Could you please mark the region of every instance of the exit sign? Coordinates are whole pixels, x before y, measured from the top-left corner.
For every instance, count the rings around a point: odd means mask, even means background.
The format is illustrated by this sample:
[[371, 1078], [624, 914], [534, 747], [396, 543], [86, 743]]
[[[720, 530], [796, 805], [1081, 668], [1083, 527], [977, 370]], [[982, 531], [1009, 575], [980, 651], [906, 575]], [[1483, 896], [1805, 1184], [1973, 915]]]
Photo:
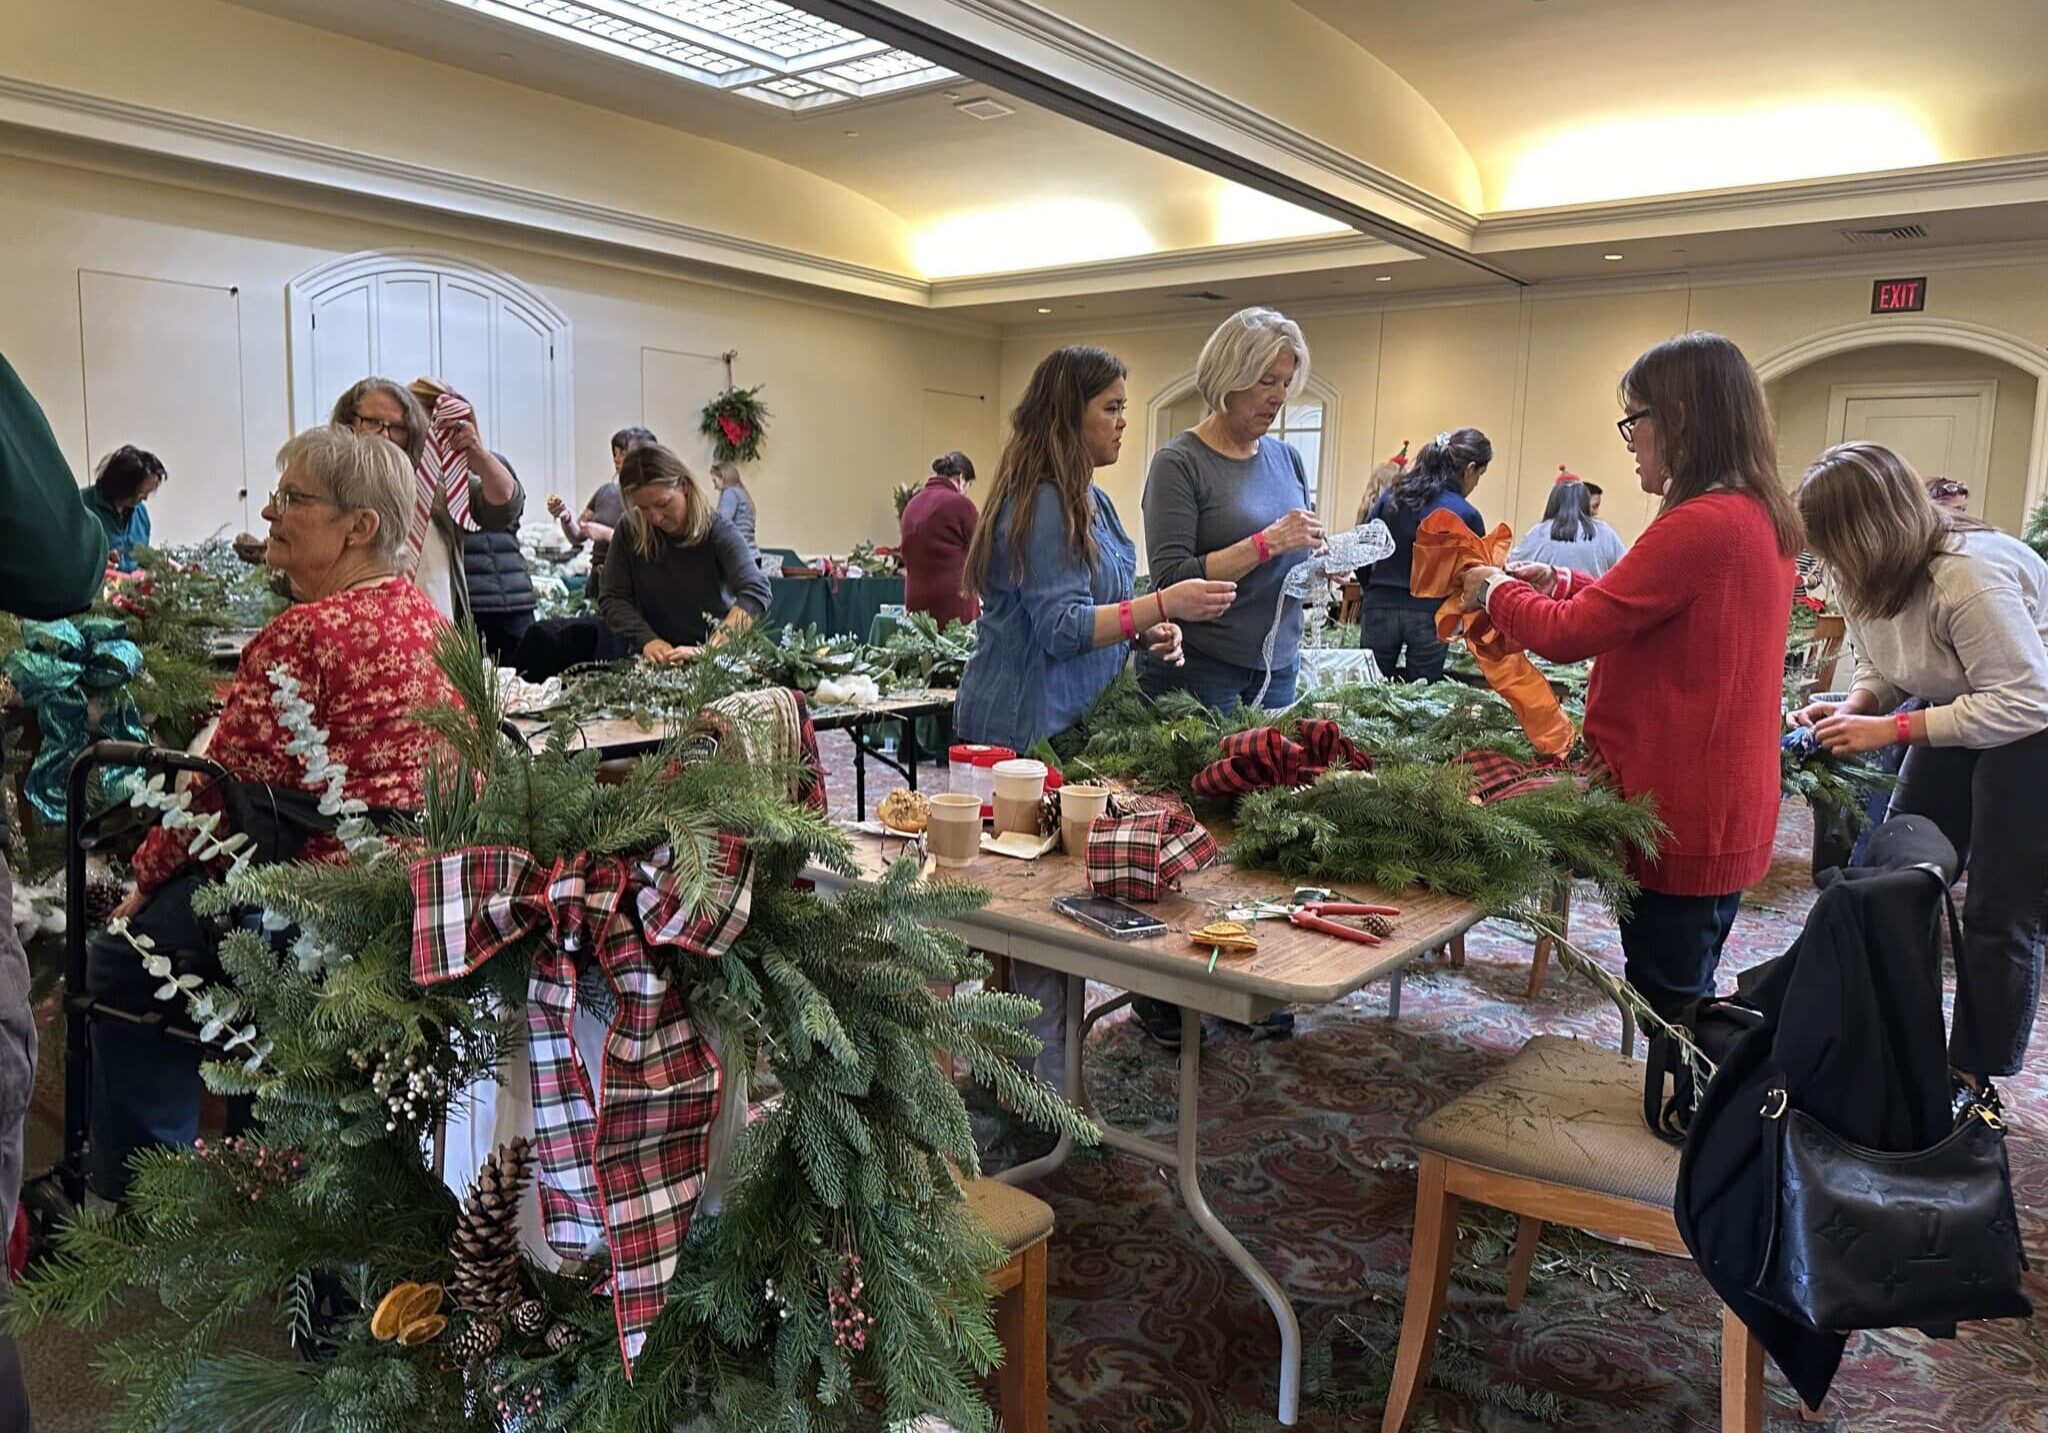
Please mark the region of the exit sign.
[[1924, 311], [1926, 300], [1927, 278], [1919, 277], [1877, 280], [1873, 284], [1871, 310], [1872, 314], [1886, 314]]

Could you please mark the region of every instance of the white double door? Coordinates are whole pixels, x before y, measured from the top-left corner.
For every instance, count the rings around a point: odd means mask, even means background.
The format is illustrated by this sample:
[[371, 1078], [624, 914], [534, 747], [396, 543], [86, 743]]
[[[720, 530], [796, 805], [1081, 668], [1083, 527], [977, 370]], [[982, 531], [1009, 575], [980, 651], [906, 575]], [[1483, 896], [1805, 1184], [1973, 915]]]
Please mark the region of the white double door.
[[1831, 393], [1828, 443], [1860, 440], [1880, 444], [1904, 458], [1923, 477], [1946, 477], [1969, 486], [1971, 511], [1982, 512], [1997, 399], [1996, 379], [1970, 381], [1837, 385]]

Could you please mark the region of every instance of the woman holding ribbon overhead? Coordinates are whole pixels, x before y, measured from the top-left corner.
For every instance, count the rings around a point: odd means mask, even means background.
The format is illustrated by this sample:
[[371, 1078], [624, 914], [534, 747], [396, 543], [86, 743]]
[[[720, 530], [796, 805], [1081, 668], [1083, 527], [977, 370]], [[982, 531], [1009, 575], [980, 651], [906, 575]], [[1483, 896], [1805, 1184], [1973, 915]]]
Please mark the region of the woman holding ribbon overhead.
[[1743, 891], [1767, 872], [1778, 825], [1783, 658], [1801, 519], [1779, 478], [1769, 410], [1757, 374], [1735, 344], [1715, 334], [1691, 333], [1655, 346], [1638, 358], [1621, 380], [1621, 430], [1645, 492], [1662, 498], [1661, 510], [1630, 551], [1601, 578], [1538, 562], [1466, 570], [1464, 605], [1484, 609], [1507, 639], [1553, 662], [1598, 658], [1586, 699], [1585, 741], [1625, 795], [1650, 794], [1667, 829], [1653, 858], [1631, 851], [1631, 871], [1642, 887], [1620, 927], [1628, 980], [1666, 1020], [1714, 991], [1714, 973]]
[[1147, 697], [1183, 689], [1223, 712], [1258, 700], [1272, 710], [1293, 705], [1303, 620], [1303, 603], [1281, 598], [1287, 573], [1323, 544], [1324, 528], [1314, 512], [1302, 457], [1293, 447], [1268, 435], [1286, 403], [1308, 379], [1310, 352], [1298, 325], [1272, 309], [1253, 307], [1236, 312], [1212, 333], [1199, 355], [1194, 381], [1209, 413], [1163, 446], [1153, 457], [1143, 496], [1149, 570], [1155, 588], [1198, 579], [1236, 583], [1237, 598], [1224, 613], [1185, 632], [1183, 665], [1141, 655], [1138, 678]]

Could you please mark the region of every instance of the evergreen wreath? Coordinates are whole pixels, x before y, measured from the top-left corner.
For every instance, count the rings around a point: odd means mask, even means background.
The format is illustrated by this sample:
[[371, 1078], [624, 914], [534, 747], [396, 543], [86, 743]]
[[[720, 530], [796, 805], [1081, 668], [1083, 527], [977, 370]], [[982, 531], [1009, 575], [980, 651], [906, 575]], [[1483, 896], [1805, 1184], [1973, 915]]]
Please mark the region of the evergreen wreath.
[[704, 406], [701, 414], [700, 433], [713, 440], [715, 460], [752, 462], [758, 458], [769, 412], [757, 397], [763, 384], [748, 388], [729, 387]]
[[[940, 998], [930, 988], [983, 978], [988, 966], [937, 924], [982, 904], [978, 889], [921, 883], [906, 862], [877, 883], [826, 902], [796, 882], [807, 861], [852, 871], [844, 833], [784, 797], [789, 772], [726, 757], [686, 764], [680, 743], [637, 765], [621, 786], [598, 784], [595, 752], [570, 752], [566, 722], [533, 754], [500, 739], [496, 677], [471, 637], [450, 634], [438, 655], [463, 704], [422, 714], [447, 741], [411, 837], [351, 839], [345, 863], [239, 867], [194, 903], [209, 911], [262, 909], [265, 933], [238, 929], [221, 947], [222, 985], [168, 978], [159, 998], [185, 1001], [222, 1055], [203, 1069], [215, 1092], [253, 1095], [260, 1135], [239, 1145], [139, 1154], [127, 1208], [83, 1211], [14, 1294], [6, 1316], [18, 1332], [54, 1319], [89, 1327], [135, 1295], [163, 1307], [150, 1329], [105, 1343], [99, 1369], [125, 1396], [119, 1427], [161, 1433], [230, 1429], [631, 1433], [705, 1422], [721, 1429], [838, 1429], [936, 1414], [969, 1433], [993, 1426], [972, 1380], [1000, 1359], [984, 1278], [1003, 1252], [968, 1215], [954, 1175], [978, 1169], [965, 1107], [933, 1055], [944, 1052], [1027, 1120], [1093, 1142], [1093, 1127], [1013, 1062], [1034, 1052], [1028, 998], [985, 991]], [[774, 1095], [731, 1147], [720, 1210], [696, 1212], [666, 1297], [628, 1377], [602, 1287], [604, 1264], [556, 1274], [529, 1262], [490, 1275], [492, 1293], [517, 1299], [501, 1321], [440, 1292], [472, 1290], [502, 1219], [503, 1193], [473, 1192], [469, 1212], [432, 1171], [426, 1144], [454, 1092], [491, 1073], [521, 1028], [529, 964], [546, 931], [527, 936], [465, 978], [423, 989], [412, 977], [413, 859], [492, 844], [517, 846], [542, 863], [585, 852], [638, 858], [662, 843], [702, 876], [720, 834], [742, 838], [754, 859], [752, 910], [742, 935], [722, 956], [668, 965], [693, 1020], [735, 1062], [763, 1066]], [[338, 816], [353, 817], [319, 731], [283, 688], [279, 710]], [[234, 1328], [273, 1299], [294, 1340], [315, 1358], [237, 1349]], [[158, 789], [151, 801], [213, 851], [212, 825]], [[686, 722], [701, 694], [679, 690], [669, 714]]]

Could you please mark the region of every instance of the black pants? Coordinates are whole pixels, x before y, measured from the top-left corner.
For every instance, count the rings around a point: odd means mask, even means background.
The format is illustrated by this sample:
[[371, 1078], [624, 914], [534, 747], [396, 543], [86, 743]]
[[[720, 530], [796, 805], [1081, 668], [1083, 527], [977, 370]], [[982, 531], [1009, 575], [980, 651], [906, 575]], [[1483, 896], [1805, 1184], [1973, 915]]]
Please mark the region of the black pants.
[[2042, 974], [2044, 917], [2048, 917], [2048, 816], [2041, 805], [2048, 788], [2048, 730], [2004, 746], [1983, 750], [1946, 747], [1915, 747], [1906, 757], [1891, 813], [1920, 815], [1932, 820], [1955, 847], [1969, 875], [1963, 910], [1963, 950], [1956, 952], [1958, 983], [1949, 1054], [1956, 1069], [1979, 1076], [2013, 1074], [2019, 1069], [2031, 1034]]
[[1715, 971], [1740, 904], [1740, 892], [1716, 896], [1682, 896], [1644, 889], [1636, 895], [1628, 917], [1620, 923], [1626, 978], [1657, 1014], [1667, 1020], [1675, 1020], [1694, 1000], [1713, 995]]
[[513, 666], [523, 636], [534, 625], [535, 615], [534, 608], [525, 610], [471, 614], [486, 651], [499, 666]]

